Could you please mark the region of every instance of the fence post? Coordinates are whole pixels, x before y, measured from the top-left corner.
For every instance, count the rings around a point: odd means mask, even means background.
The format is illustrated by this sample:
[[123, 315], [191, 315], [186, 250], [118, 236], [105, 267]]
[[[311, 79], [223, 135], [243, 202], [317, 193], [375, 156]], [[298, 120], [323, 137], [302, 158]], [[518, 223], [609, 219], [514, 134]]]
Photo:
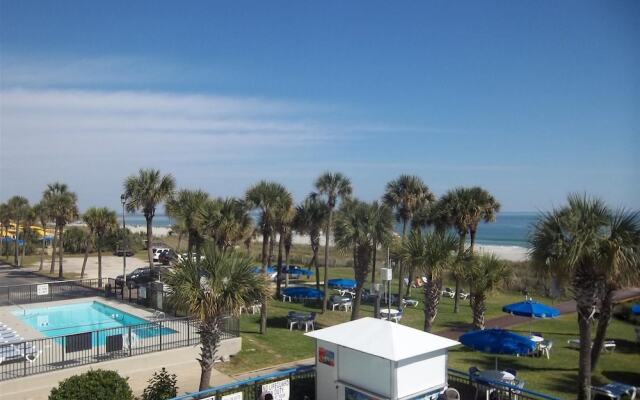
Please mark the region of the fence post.
[[162, 351], [162, 338], [163, 334], [162, 327], [162, 321], [159, 321], [159, 328], [160, 326], [159, 333], [160, 347], [160, 351]]
[[27, 375], [26, 371], [27, 367], [27, 359], [26, 354], [27, 356], [26, 349], [26, 342], [27, 341], [23, 342], [23, 353], [24, 357], [23, 366], [23, 376], [25, 376]]
[[132, 343], [131, 338], [131, 326], [129, 326], [128, 329], [128, 340], [129, 356], [133, 355], [132, 354], [132, 352], [131, 343]]

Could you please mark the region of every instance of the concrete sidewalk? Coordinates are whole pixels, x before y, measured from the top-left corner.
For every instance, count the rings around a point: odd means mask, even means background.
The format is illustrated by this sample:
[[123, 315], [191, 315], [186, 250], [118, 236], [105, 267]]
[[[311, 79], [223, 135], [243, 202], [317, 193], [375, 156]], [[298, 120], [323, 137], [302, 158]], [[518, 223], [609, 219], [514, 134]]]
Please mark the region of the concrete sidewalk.
[[[4, 400], [38, 400], [47, 399], [52, 388], [58, 385], [60, 381], [69, 377], [94, 369], [116, 370], [121, 375], [129, 378], [129, 383], [136, 396], [140, 396], [153, 373], [164, 367], [171, 373], [176, 373], [178, 380], [179, 393], [192, 392], [198, 389], [200, 378], [200, 366], [196, 360], [198, 356], [199, 346], [186, 347], [116, 360], [56, 371], [0, 382], [0, 397]], [[214, 370], [211, 383], [215, 386], [232, 382], [233, 378]]]

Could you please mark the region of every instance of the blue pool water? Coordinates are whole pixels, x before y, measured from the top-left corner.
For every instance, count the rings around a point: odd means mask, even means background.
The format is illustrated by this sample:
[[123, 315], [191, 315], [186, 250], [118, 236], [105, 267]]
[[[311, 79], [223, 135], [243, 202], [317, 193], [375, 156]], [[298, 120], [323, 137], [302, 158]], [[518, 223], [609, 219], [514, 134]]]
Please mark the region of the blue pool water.
[[106, 336], [116, 334], [127, 335], [130, 325], [132, 332], [141, 338], [145, 338], [177, 332], [168, 328], [162, 328], [151, 325], [145, 320], [99, 302], [91, 302], [77, 303], [58, 306], [29, 309], [24, 314], [22, 310], [12, 312], [15, 316], [47, 337], [63, 336], [100, 330], [100, 334], [94, 333], [92, 340], [94, 345], [104, 344]]

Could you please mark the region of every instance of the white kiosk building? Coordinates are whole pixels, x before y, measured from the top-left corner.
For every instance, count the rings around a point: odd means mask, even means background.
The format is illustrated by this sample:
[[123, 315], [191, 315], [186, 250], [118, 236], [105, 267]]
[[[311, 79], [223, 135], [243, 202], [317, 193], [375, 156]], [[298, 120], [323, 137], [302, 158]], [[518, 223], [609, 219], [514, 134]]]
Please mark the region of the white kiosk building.
[[384, 320], [372, 318], [363, 318], [305, 334], [316, 339], [316, 400], [419, 400], [436, 398], [447, 386], [447, 348], [460, 344], [459, 342]]

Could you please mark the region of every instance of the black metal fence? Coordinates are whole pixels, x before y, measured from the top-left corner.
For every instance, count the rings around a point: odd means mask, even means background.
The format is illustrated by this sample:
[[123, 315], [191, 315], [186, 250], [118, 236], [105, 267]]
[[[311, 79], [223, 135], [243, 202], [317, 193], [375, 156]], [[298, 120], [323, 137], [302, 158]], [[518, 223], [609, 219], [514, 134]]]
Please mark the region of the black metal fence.
[[[75, 334], [50, 337], [5, 344], [0, 344], [0, 381], [61, 369], [159, 351], [198, 344], [200, 340], [196, 321], [190, 317], [166, 319], [135, 325], [116, 327]], [[239, 336], [238, 319], [226, 318], [222, 340]]]
[[262, 394], [263, 387], [266, 387], [271, 392], [279, 390], [289, 391], [289, 399], [304, 400], [315, 400], [315, 366], [309, 366], [290, 369], [285, 370], [212, 388], [199, 392], [177, 397], [171, 400], [189, 400], [214, 397], [218, 399], [226, 395], [242, 393], [242, 399], [259, 399]]
[[88, 279], [44, 282], [33, 284], [27, 284], [7, 286], [0, 286], [0, 305], [15, 305], [71, 299], [95, 296], [102, 296], [105, 292], [105, 287], [109, 280], [105, 278], [101, 279]]

